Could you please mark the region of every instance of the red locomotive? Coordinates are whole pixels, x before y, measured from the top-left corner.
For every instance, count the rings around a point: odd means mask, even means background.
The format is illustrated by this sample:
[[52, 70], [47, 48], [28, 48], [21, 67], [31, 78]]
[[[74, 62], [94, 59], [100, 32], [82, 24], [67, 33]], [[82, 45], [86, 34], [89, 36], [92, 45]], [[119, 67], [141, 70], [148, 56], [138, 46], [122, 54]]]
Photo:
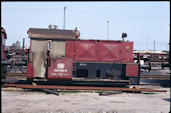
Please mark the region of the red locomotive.
[[6, 76], [5, 78], [6, 68], [6, 63], [7, 65], [6, 59], [5, 46], [5, 41], [7, 38], [6, 32], [4, 28], [1, 27], [1, 83], [4, 83], [5, 81]]
[[133, 63], [133, 42], [126, 41], [122, 40], [117, 41], [111, 40], [83, 40], [78, 38], [79, 34], [79, 30], [72, 30], [52, 29], [48, 29], [30, 28], [27, 33], [30, 39], [30, 45], [29, 56], [27, 64], [27, 80], [41, 79], [50, 80], [54, 80], [58, 82], [71, 82], [76, 79], [85, 80], [117, 80], [127, 80], [131, 84], [139, 84], [140, 78], [140, 68], [139, 64]]
[[5, 53], [4, 48], [5, 50], [5, 41], [7, 38], [7, 36], [4, 28], [1, 27], [1, 59], [6, 59]]

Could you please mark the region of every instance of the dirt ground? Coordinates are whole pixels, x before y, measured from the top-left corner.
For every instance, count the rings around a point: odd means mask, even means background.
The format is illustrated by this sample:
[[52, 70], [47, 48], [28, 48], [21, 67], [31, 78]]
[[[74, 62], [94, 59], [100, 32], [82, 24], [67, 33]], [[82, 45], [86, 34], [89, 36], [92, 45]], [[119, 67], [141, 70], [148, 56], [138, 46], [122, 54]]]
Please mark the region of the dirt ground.
[[[60, 91], [59, 96], [52, 94], [48, 94], [44, 92], [30, 90], [17, 88], [1, 88], [1, 112], [4, 113], [169, 113], [170, 111], [170, 85], [166, 87], [161, 87], [163, 86], [162, 84], [170, 83], [170, 81], [163, 81], [155, 80], [157, 81], [145, 80], [141, 80], [142, 82], [147, 83], [147, 84], [152, 82], [155, 83], [160, 83], [161, 86], [141, 86], [141, 88], [144, 87], [142, 88], [160, 89], [167, 90], [167, 92], [157, 92], [149, 93], [145, 92], [141, 93], [126, 93], [124, 92], [118, 93], [111, 95], [103, 95], [99, 96], [99, 93], [94, 91], [74, 92], [65, 92], [65, 93]], [[24, 80], [27, 78], [25, 77], [20, 78], [14, 77], [7, 77], [7, 82], [13, 83], [19, 80]], [[168, 72], [162, 70], [158, 71], [152, 70], [153, 74], [161, 73], [164, 74]], [[149, 73], [147, 72], [143, 74], [151, 74], [151, 72]]]
[[163, 89], [168, 91], [166, 92], [160, 92], [146, 93], [148, 92], [140, 93], [124, 93], [122, 92], [117, 94], [109, 95], [103, 95], [99, 96], [99, 93], [95, 92], [96, 91], [86, 92], [63, 92], [59, 93], [59, 96], [53, 94], [49, 94], [42, 92], [26, 90], [27, 89], [13, 88], [1, 88], [1, 112], [4, 113], [109, 113], [162, 113], [169, 113], [170, 109], [170, 88], [164, 88], [160, 86], [153, 86], [153, 89]]

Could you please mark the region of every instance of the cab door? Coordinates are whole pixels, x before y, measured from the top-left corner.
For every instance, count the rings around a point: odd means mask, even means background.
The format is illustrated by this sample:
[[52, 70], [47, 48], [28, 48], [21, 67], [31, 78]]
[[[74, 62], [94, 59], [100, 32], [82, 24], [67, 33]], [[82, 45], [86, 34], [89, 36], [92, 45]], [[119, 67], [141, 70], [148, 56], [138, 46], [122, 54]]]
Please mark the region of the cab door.
[[49, 53], [48, 70], [48, 74], [47, 78], [49, 79], [64, 80], [71, 80], [72, 78], [72, 58], [66, 58], [65, 55], [65, 49], [66, 41], [58, 41], [60, 40], [56, 41], [54, 40], [49, 42], [49, 48], [50, 52]]

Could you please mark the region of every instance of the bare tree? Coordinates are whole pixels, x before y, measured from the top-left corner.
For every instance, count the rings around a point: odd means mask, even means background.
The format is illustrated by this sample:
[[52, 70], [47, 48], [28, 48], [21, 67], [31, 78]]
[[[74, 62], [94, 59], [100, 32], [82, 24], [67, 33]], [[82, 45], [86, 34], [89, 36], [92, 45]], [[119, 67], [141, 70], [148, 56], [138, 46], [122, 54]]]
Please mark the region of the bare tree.
[[14, 42], [11, 46], [13, 48], [17, 49], [21, 49], [21, 47], [20, 43], [21, 45], [20, 41], [17, 40], [15, 44]]

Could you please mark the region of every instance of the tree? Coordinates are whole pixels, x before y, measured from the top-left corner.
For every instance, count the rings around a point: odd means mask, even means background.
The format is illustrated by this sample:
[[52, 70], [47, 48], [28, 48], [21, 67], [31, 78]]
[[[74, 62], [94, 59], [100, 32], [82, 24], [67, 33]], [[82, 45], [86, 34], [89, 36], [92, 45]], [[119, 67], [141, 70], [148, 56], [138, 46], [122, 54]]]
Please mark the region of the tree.
[[21, 49], [20, 43], [21, 42], [17, 40], [15, 44], [14, 42], [11, 46], [13, 48], [17, 49]]

